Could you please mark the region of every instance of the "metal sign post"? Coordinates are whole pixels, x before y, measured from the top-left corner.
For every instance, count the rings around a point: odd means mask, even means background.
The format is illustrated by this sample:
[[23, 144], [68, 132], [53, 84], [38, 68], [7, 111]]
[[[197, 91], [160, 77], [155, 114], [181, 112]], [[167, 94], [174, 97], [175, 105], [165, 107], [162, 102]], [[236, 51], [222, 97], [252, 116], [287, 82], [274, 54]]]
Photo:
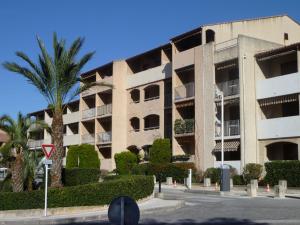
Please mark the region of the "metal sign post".
[[45, 155], [46, 159], [44, 162], [45, 166], [45, 194], [44, 215], [46, 218], [47, 214], [47, 201], [48, 183], [48, 165], [50, 165], [52, 164], [52, 160], [49, 160], [49, 159], [51, 155], [55, 150], [55, 146], [52, 144], [43, 144], [42, 147], [43, 151]]

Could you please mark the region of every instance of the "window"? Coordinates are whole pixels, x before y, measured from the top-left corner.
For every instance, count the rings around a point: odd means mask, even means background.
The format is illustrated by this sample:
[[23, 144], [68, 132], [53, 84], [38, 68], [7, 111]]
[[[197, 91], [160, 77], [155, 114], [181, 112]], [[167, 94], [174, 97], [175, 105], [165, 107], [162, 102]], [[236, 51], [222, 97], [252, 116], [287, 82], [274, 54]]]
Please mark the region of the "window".
[[298, 69], [297, 66], [297, 61], [296, 60], [287, 62], [281, 64], [281, 75], [283, 75], [287, 74], [296, 73]]
[[208, 29], [207, 31], [206, 29], [206, 43], [214, 42], [215, 40], [215, 32], [212, 30]]
[[159, 97], [159, 85], [151, 85], [147, 87], [144, 90], [145, 94], [144, 92], [145, 96], [145, 101], [153, 100], [154, 99], [158, 99]]
[[144, 118], [144, 130], [158, 129], [159, 127], [159, 116], [154, 114], [150, 115], [149, 115]]
[[140, 123], [139, 118], [135, 117], [134, 117], [130, 119], [130, 123], [133, 131], [138, 132], [140, 128]]
[[137, 89], [135, 89], [130, 92], [132, 102], [134, 103], [138, 103], [140, 100], [140, 91]]

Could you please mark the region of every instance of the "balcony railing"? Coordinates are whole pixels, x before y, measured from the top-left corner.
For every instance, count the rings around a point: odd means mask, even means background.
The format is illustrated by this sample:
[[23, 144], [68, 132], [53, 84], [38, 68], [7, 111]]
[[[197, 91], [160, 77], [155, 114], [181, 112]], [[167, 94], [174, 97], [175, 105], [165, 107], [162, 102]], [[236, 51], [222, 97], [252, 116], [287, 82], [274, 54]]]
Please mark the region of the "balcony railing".
[[82, 142], [83, 143], [94, 143], [95, 141], [95, 134], [85, 134], [81, 136]]
[[194, 119], [176, 119], [175, 122], [174, 127], [174, 131], [175, 135], [186, 134], [193, 134], [194, 132]]
[[[230, 120], [228, 121], [224, 121], [224, 136], [235, 136], [240, 135], [240, 121], [238, 120]], [[222, 134], [221, 129], [221, 125], [219, 122], [215, 127], [215, 137], [221, 137]]]
[[107, 104], [105, 105], [104, 105], [97, 107], [97, 116], [103, 116], [112, 114], [112, 104]]
[[95, 108], [91, 108], [93, 109], [88, 109], [83, 111], [82, 114], [82, 119], [86, 119], [95, 117], [95, 112], [96, 112]]
[[99, 133], [97, 135], [97, 143], [108, 143], [112, 141], [112, 133], [110, 130], [109, 132], [105, 132]]
[[179, 100], [187, 98], [194, 97], [194, 82], [191, 82], [184, 85], [180, 86], [179, 86], [175, 88], [175, 100]]
[[236, 80], [232, 80], [219, 83], [216, 86], [217, 89], [223, 92], [224, 97], [229, 96], [235, 95], [239, 94], [240, 91], [239, 86], [239, 79], [234, 79]]

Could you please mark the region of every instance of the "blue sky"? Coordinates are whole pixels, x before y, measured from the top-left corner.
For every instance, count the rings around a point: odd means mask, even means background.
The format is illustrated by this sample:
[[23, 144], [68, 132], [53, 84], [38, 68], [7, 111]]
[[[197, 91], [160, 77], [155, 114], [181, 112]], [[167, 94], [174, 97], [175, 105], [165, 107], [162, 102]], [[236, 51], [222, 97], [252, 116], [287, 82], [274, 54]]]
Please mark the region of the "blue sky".
[[[79, 36], [85, 37], [86, 42], [81, 53], [89, 51], [96, 51], [96, 56], [85, 66], [84, 71], [88, 70], [112, 60], [125, 58], [142, 52], [168, 42], [170, 38], [204, 24], [239, 19], [283, 14], [287, 14], [300, 22], [300, 0], [248, 0], [213, 0], [207, 1], [193, 0], [126, 0], [93, 0], [68, 0], [50, 0], [46, 1], [36, 0], [1, 0], [0, 5], [0, 63], [7, 61], [20, 62], [13, 53], [19, 50], [23, 51], [36, 61], [38, 52], [35, 36], [40, 36], [51, 49], [52, 32], [56, 31], [59, 36], [70, 42]], [[36, 89], [32, 86], [22, 77], [4, 70], [1, 65], [0, 70], [0, 115], [5, 113], [15, 117], [18, 111], [26, 113], [38, 110], [46, 106], [46, 102]]]

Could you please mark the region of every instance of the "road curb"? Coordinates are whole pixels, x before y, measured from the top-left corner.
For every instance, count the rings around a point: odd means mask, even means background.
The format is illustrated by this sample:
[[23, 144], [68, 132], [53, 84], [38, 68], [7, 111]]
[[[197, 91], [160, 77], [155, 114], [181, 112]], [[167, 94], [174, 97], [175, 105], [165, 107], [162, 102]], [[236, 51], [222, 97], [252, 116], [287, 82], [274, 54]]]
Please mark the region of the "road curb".
[[[48, 217], [34, 218], [27, 218], [15, 220], [11, 219], [7, 220], [0, 220], [0, 225], [13, 225], [17, 224], [28, 225], [35, 225], [56, 224], [63, 224], [80, 223], [99, 220], [108, 220], [107, 215], [107, 211], [103, 211], [96, 214], [97, 213], [90, 213], [90, 216], [88, 213], [80, 215], [80, 214], [67, 217], [63, 217], [62, 215], [60, 219], [59, 216], [55, 218]], [[180, 208], [184, 206], [186, 201], [180, 200], [177, 203], [171, 206], [160, 207], [140, 209], [141, 214], [144, 215], [160, 212], [169, 212]]]

